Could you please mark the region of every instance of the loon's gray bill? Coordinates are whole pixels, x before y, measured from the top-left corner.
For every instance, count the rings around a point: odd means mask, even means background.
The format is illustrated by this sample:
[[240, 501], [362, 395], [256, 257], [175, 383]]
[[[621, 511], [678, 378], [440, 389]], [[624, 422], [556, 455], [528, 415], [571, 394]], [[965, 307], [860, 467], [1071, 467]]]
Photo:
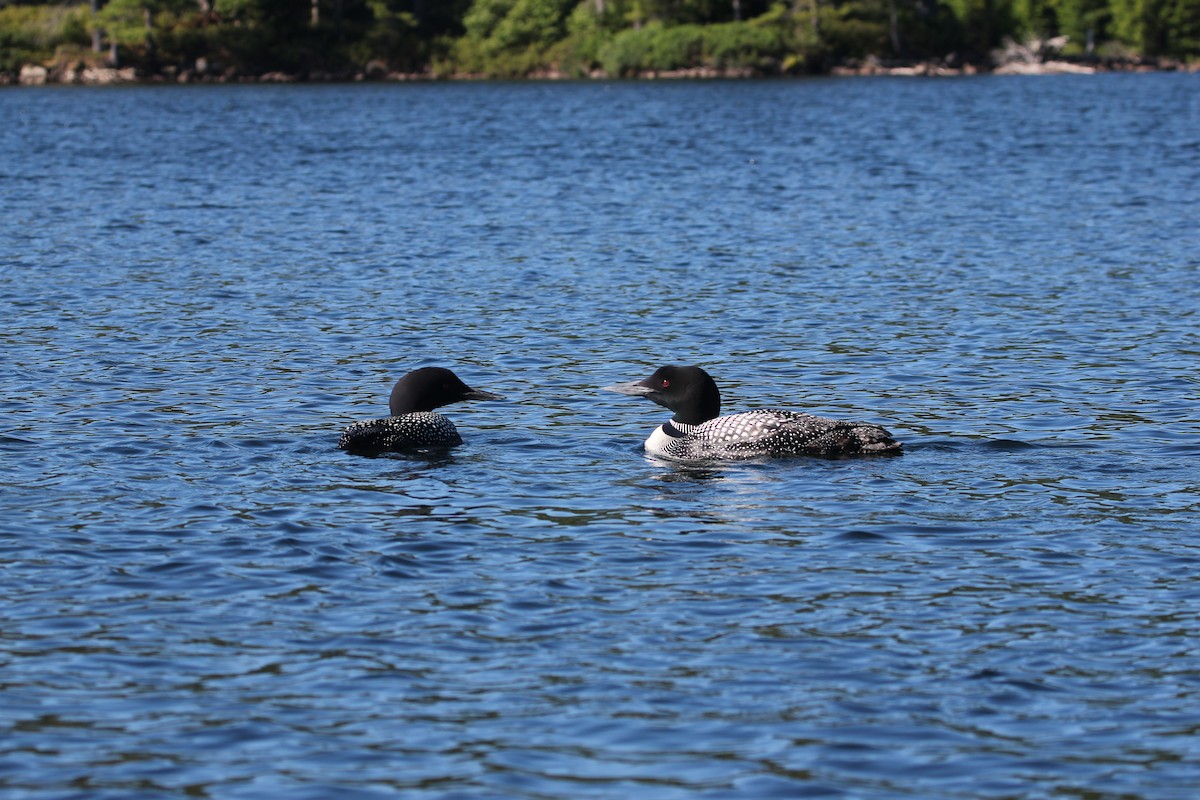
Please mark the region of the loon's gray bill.
[[639, 381], [629, 381], [631, 382], [620, 383], [609, 386], [602, 387], [602, 390], [632, 396], [647, 396], [654, 390], [644, 385]]

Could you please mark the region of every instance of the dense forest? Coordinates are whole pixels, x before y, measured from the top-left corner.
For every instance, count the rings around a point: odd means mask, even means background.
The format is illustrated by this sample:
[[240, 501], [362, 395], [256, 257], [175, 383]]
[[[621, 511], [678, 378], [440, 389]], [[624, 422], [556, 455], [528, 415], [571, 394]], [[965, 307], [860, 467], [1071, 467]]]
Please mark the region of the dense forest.
[[66, 81], [90, 68], [156, 80], [336, 79], [390, 77], [632, 76], [654, 74], [772, 75], [827, 72], [849, 64], [933, 64], [949, 68], [992, 68], [1005, 44], [1035, 58], [1055, 57], [1076, 63], [1180, 65], [1200, 60], [1200, 0], [725, 0], [92, 0], [79, 3], [0, 0], [0, 73], [10, 82], [27, 71]]

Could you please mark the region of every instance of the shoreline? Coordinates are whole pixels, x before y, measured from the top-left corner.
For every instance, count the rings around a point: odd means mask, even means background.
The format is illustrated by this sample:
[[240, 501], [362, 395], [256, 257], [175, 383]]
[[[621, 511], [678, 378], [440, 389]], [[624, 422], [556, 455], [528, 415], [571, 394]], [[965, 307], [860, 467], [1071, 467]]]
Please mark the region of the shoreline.
[[1011, 59], [999, 64], [949, 64], [943, 61], [921, 61], [885, 60], [869, 57], [861, 61], [850, 61], [836, 64], [823, 71], [793, 74], [770, 73], [743, 68], [733, 69], [702, 67], [663, 71], [644, 71], [632, 76], [612, 76], [600, 70], [584, 75], [567, 74], [556, 70], [537, 71], [522, 77], [503, 77], [464, 73], [441, 75], [430, 72], [412, 73], [388, 71], [380, 62], [371, 62], [365, 70], [340, 73], [268, 71], [259, 75], [214, 69], [201, 60], [192, 68], [165, 67], [156, 72], [145, 73], [134, 67], [93, 66], [82, 63], [60, 65], [25, 64], [18, 73], [0, 71], [0, 86], [28, 86], [59, 85], [68, 86], [309, 83], [363, 83], [531, 81], [770, 79], [792, 77], [945, 77], [984, 75], [1037, 75], [1180, 72], [1200, 74], [1200, 62], [1187, 63], [1172, 59], [1109, 59], [1089, 58]]

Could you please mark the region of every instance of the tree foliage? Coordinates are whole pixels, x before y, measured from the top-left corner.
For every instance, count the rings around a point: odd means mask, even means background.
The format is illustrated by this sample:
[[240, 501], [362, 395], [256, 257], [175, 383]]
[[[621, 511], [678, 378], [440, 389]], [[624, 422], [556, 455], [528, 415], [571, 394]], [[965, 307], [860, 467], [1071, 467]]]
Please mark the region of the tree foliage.
[[1200, 56], [1200, 0], [98, 0], [95, 13], [86, 2], [0, 0], [0, 71], [14, 71], [24, 63], [80, 58], [102, 40], [101, 54], [113, 53], [149, 74], [196, 72], [198, 59], [207, 76], [236, 77], [274, 71], [350, 75], [365, 69], [517, 76], [556, 71], [578, 76], [601, 72], [615, 76], [697, 68], [774, 74], [812, 69], [872, 55], [884, 59], [940, 59], [951, 55], [981, 61], [1005, 39], [1067, 37], [1067, 52], [1081, 55], [1103, 47], [1146, 56], [1194, 59]]

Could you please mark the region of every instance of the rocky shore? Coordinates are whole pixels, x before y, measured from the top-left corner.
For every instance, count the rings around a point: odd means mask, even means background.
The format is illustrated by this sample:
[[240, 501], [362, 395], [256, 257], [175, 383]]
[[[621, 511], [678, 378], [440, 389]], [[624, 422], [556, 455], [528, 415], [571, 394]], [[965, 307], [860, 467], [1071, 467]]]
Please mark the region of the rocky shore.
[[[889, 60], [873, 57], [828, 66], [813, 73], [840, 76], [892, 76], [937, 77], [983, 74], [1011, 75], [1090, 74], [1106, 72], [1136, 72], [1177, 71], [1200, 72], [1200, 62], [1187, 63], [1161, 58], [1075, 56], [1067, 57], [1060, 54], [1066, 38], [1020, 43], [1008, 41], [984, 63], [964, 62], [953, 56], [934, 61]], [[465, 74], [439, 75], [431, 72], [411, 73], [390, 71], [384, 62], [372, 61], [361, 71], [338, 73], [318, 72], [292, 73], [273, 71], [250, 75], [201, 58], [188, 67], [166, 65], [150, 71], [129, 67], [118, 68], [81, 62], [24, 65], [18, 73], [0, 71], [0, 85], [99, 85], [122, 84], [257, 83], [470, 80], [483, 80], [488, 76]], [[771, 74], [745, 69], [697, 68], [644, 72], [635, 77], [643, 79], [731, 79], [765, 77]], [[527, 77], [537, 80], [571, 79], [577, 77], [548, 69]], [[588, 79], [609, 79], [604, 71], [594, 71]]]

